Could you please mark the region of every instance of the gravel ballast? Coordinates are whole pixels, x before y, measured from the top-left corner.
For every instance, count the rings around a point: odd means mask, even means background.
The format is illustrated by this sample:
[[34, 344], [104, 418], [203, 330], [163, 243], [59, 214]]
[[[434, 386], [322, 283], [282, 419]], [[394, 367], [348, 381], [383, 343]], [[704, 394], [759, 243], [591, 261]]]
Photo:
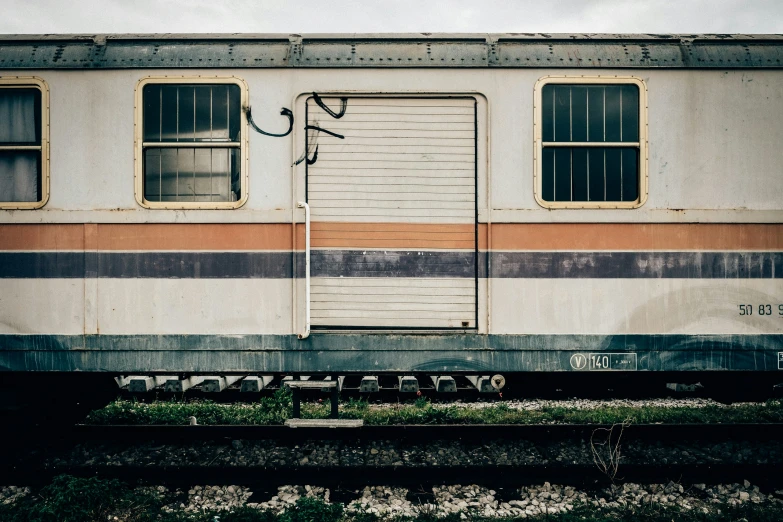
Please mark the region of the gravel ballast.
[[30, 488], [25, 487], [9, 486], [0, 486], [0, 504], [10, 504], [21, 498], [27, 496], [30, 492]]
[[[341, 493], [347, 500], [343, 503], [348, 516], [364, 513], [375, 515], [382, 519], [418, 516], [424, 514], [440, 517], [455, 513], [464, 515], [468, 518], [494, 517], [535, 518], [547, 515], [557, 515], [584, 508], [604, 513], [631, 512], [653, 505], [685, 512], [704, 514], [716, 513], [720, 510], [750, 504], [783, 510], [783, 490], [764, 492], [746, 481], [740, 484], [684, 485], [676, 483], [643, 485], [630, 483], [592, 491], [548, 483], [501, 492], [477, 485], [450, 485], [433, 487], [427, 501], [412, 501], [416, 493], [403, 488], [383, 486], [368, 486], [362, 489]], [[250, 502], [254, 494], [249, 488], [237, 485], [222, 486], [196, 485], [187, 490], [170, 490], [163, 486], [139, 488], [151, 492], [168, 502], [162, 511], [190, 513], [232, 511], [241, 507], [271, 511], [279, 514], [293, 507], [300, 498], [315, 498], [330, 503], [330, 490], [308, 485], [302, 486], [290, 485], [282, 486], [268, 498]], [[0, 503], [11, 504], [29, 493], [29, 489], [6, 486], [0, 488]]]
[[[518, 489], [505, 494], [514, 498], [503, 498], [495, 490], [476, 485], [458, 485], [438, 486], [431, 488], [433, 502], [411, 502], [408, 489], [383, 486], [370, 486], [354, 491], [355, 498], [344, 503], [348, 513], [368, 513], [390, 518], [401, 516], [414, 517], [422, 513], [444, 516], [450, 513], [462, 513], [480, 517], [516, 517], [523, 518], [562, 513], [586, 506], [608, 512], [654, 504], [705, 513], [730, 506], [738, 506], [745, 503], [768, 504], [783, 507], [783, 490], [764, 493], [747, 481], [741, 484], [694, 485], [686, 486], [676, 483], [644, 485], [629, 483], [595, 491], [590, 491], [547, 483]], [[188, 491], [188, 501], [177, 506], [187, 511], [210, 510], [227, 510], [244, 505], [252, 508], [272, 510], [281, 513], [295, 504], [301, 497], [321, 499], [330, 502], [330, 490], [313, 486], [279, 486], [277, 493], [267, 500], [260, 502], [246, 502], [253, 492], [241, 486], [195, 486]]]

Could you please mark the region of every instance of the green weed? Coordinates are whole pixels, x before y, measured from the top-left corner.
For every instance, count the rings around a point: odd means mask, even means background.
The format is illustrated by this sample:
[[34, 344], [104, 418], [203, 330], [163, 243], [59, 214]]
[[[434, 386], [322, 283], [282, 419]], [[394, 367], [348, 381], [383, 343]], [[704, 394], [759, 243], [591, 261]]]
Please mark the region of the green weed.
[[4, 506], [6, 513], [0, 512], [0, 520], [7, 522], [80, 522], [105, 520], [112, 515], [125, 520], [146, 521], [146, 518], [133, 518], [135, 513], [143, 513], [151, 509], [160, 509], [159, 501], [155, 495], [134, 491], [119, 481], [94, 478], [80, 478], [68, 476], [58, 476], [36, 495], [30, 495], [10, 505]]
[[[534, 424], [541, 423], [612, 424], [629, 421], [633, 424], [650, 423], [732, 423], [753, 422], [762, 423], [783, 422], [783, 401], [773, 400], [760, 404], [748, 404], [732, 406], [674, 407], [645, 406], [637, 408], [633, 407], [615, 406], [581, 410], [564, 407], [545, 407], [539, 410], [518, 410], [501, 403], [480, 409], [437, 404], [421, 397], [412, 403], [402, 403], [389, 407], [375, 407], [362, 400], [350, 399], [340, 405], [340, 417], [348, 419], [362, 419], [369, 425], [427, 424]], [[281, 424], [291, 416], [291, 396], [287, 389], [253, 403], [218, 404], [202, 400], [180, 401], [160, 401], [141, 403], [134, 400], [118, 400], [90, 413], [85, 421], [89, 424], [188, 424], [190, 416], [196, 417], [199, 424], [258, 425]], [[302, 418], [329, 418], [329, 403], [303, 402], [301, 412]]]
[[344, 507], [340, 504], [328, 504], [320, 499], [303, 497], [298, 499], [294, 506], [288, 509], [277, 518], [281, 522], [310, 522], [314, 521], [325, 522], [341, 522], [344, 518]]

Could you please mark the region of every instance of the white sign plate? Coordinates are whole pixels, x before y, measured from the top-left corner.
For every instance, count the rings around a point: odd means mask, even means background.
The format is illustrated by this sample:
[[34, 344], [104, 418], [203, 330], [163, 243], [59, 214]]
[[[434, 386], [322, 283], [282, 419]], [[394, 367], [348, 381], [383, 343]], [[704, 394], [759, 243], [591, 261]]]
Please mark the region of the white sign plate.
[[[569, 362], [572, 369], [578, 371], [636, 371], [638, 366], [637, 354], [633, 352], [599, 352], [595, 353], [576, 353], [571, 356]], [[779, 367], [782, 363], [783, 359], [779, 359]]]

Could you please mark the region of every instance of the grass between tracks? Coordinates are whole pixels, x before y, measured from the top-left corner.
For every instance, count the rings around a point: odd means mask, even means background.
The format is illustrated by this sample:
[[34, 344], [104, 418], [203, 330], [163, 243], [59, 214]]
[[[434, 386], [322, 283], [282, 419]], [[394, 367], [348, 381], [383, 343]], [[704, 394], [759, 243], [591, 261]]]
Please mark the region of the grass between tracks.
[[[106, 521], [135, 522], [376, 522], [383, 519], [397, 522], [459, 522], [466, 520], [476, 522], [510, 522], [519, 518], [490, 518], [468, 515], [463, 519], [458, 513], [440, 517], [433, 513], [421, 513], [415, 517], [399, 517], [382, 519], [371, 513], [348, 513], [341, 504], [329, 504], [315, 498], [302, 498], [292, 507], [281, 513], [244, 507], [228, 511], [211, 511], [193, 514], [178, 510], [171, 512], [163, 507], [180, 502], [176, 495], [161, 495], [153, 491], [134, 488], [116, 480], [59, 476], [50, 484], [39, 491], [5, 505], [0, 504], [0, 519], [4, 522], [100, 522]], [[604, 511], [577, 506], [573, 511], [563, 514], [528, 517], [526, 521], [537, 522], [729, 522], [739, 521], [752, 522], [773, 522], [783, 519], [783, 508], [778, 504], [746, 504], [739, 507], [716, 506], [711, 512], [706, 513], [654, 506], [632, 509], [628, 508]]]
[[[433, 403], [422, 397], [415, 401], [388, 406], [374, 406], [363, 400], [350, 400], [340, 404], [340, 417], [346, 419], [362, 419], [370, 425], [431, 424], [535, 424], [558, 423], [581, 424], [611, 424], [629, 421], [634, 424], [653, 423], [762, 423], [783, 422], [783, 400], [772, 400], [765, 403], [728, 406], [680, 407], [647, 406], [641, 407], [609, 406], [592, 409], [579, 409], [563, 407], [546, 407], [536, 410], [525, 410], [512, 408], [500, 402], [480, 409]], [[195, 417], [200, 425], [268, 425], [281, 424], [292, 415], [292, 402], [290, 392], [280, 389], [271, 397], [265, 397], [256, 402], [220, 404], [204, 400], [139, 402], [134, 400], [118, 400], [88, 415], [85, 423], [98, 425], [113, 424], [188, 424], [190, 416]], [[329, 418], [329, 401], [322, 402], [302, 402], [301, 414], [303, 418]]]

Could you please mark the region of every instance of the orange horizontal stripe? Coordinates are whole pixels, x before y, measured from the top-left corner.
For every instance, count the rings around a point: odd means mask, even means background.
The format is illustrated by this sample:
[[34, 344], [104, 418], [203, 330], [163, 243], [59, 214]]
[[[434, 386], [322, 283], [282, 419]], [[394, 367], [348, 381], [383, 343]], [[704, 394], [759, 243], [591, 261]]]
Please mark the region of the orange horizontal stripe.
[[314, 222], [311, 225], [311, 247], [316, 248], [349, 248], [438, 249], [447, 250], [475, 248], [475, 225], [469, 224], [388, 223], [360, 223]]
[[212, 250], [219, 251], [242, 250], [292, 250], [291, 224], [110, 224], [98, 226], [98, 250]]
[[485, 223], [480, 223], [478, 226], [478, 249], [482, 251], [488, 250], [488, 233], [489, 225]]
[[662, 250], [666, 251], [697, 250], [783, 250], [783, 225], [779, 224], [492, 224], [491, 250], [586, 250], [590, 251], [611, 250]]
[[430, 249], [453, 250], [475, 250], [475, 241], [460, 241], [436, 242], [425, 240], [414, 240], [352, 239], [351, 241], [332, 239], [311, 239], [311, 246], [314, 248], [365, 248], [388, 249]]
[[291, 224], [84, 224], [52, 225], [48, 224], [20, 225], [2, 224], [0, 228], [0, 250], [81, 250], [85, 248], [103, 250], [211, 250], [220, 251], [243, 250], [292, 250]]
[[474, 224], [443, 224], [415, 223], [364, 223], [342, 222], [311, 222], [311, 232], [320, 231], [382, 232], [389, 232], [432, 233], [436, 232], [457, 233], [473, 233], [475, 228]]
[[[590, 251], [613, 250], [656, 250], [667, 251], [700, 250], [783, 250], [783, 224], [578, 224], [502, 223], [491, 225], [491, 235], [486, 224], [479, 224], [479, 250], [487, 250], [490, 239], [492, 250], [581, 250]], [[220, 251], [243, 250], [292, 250], [291, 225], [282, 223], [256, 224], [0, 224], [0, 250], [80, 250], [84, 249], [113, 250], [209, 250]], [[316, 248], [391, 248], [473, 249], [474, 225], [374, 223], [348, 223], [320, 222], [311, 224], [311, 245]], [[295, 249], [304, 250], [304, 224], [297, 224]]]
[[85, 243], [85, 226], [81, 224], [2, 224], [0, 228], [0, 250], [25, 250], [29, 251], [44, 250], [83, 250]]

